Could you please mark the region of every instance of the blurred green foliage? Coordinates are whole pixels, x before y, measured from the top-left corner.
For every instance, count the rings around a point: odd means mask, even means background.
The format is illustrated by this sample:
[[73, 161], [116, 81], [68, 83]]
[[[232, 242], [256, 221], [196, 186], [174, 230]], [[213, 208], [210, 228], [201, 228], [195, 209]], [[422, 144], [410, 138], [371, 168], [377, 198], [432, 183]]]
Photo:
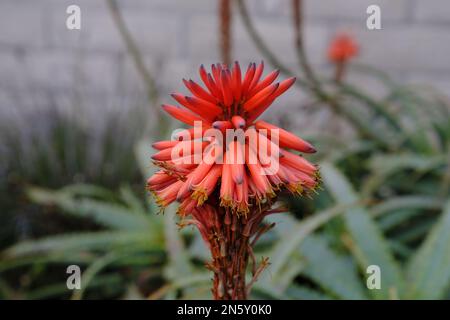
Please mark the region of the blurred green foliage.
[[[287, 197], [281, 200], [290, 204], [292, 214], [269, 216], [267, 223], [275, 222], [278, 226], [263, 236], [255, 251], [257, 259], [270, 256], [271, 265], [254, 286], [251, 298], [290, 299], [445, 299], [450, 297], [450, 199], [450, 108], [445, 99], [428, 89], [398, 86], [389, 82], [386, 86], [391, 90], [385, 99], [375, 99], [346, 84], [336, 85], [336, 96], [360, 107], [357, 121], [371, 130], [372, 134], [357, 131], [352, 137], [322, 134], [312, 137], [320, 151], [317, 158], [321, 165], [323, 190], [313, 199]], [[23, 174], [24, 181], [38, 186], [26, 188], [26, 197], [44, 212], [49, 211], [77, 221], [89, 221], [89, 226], [39, 238], [30, 237], [7, 248], [1, 253], [0, 272], [0, 293], [3, 298], [199, 298], [210, 298], [210, 276], [203, 266], [209, 256], [197, 232], [190, 228], [177, 230], [174, 207], [161, 216], [149, 197], [143, 197], [143, 185], [114, 187], [125, 181], [133, 183], [133, 173], [118, 172], [113, 175], [119, 179], [116, 183], [102, 181], [102, 174], [91, 180], [97, 184], [71, 184], [55, 190], [53, 183]], [[144, 179], [151, 173], [149, 141], [140, 141], [127, 155], [131, 167], [140, 168]], [[70, 264], [80, 265], [83, 271], [82, 290], [71, 292], [65, 286], [65, 268]], [[381, 290], [369, 290], [366, 285], [368, 265], [378, 265], [381, 270]], [[36, 165], [36, 175], [42, 168]], [[72, 134], [74, 127], [66, 127]], [[123, 168], [117, 164], [112, 168]], [[47, 165], [54, 160], [46, 160]]]
[[[48, 106], [42, 107], [36, 106], [30, 110], [18, 108], [12, 117], [5, 116], [0, 119], [0, 152], [2, 160], [0, 166], [0, 226], [0, 249], [22, 238], [34, 237], [69, 229], [80, 227], [80, 223], [74, 223], [60, 215], [55, 215], [50, 211], [46, 211], [31, 203], [24, 192], [29, 185], [38, 185], [53, 188], [58, 188], [75, 183], [94, 183], [116, 189], [126, 180], [132, 183], [140, 183], [140, 173], [136, 163], [133, 150], [135, 142], [142, 136], [144, 128], [143, 111], [140, 107], [131, 108], [131, 112], [112, 110], [104, 114], [102, 118], [93, 118], [87, 107], [74, 98], [72, 107], [65, 109], [59, 106], [53, 96]], [[92, 224], [85, 220], [86, 227], [91, 228]]]
[[[280, 200], [289, 204], [291, 213], [269, 216], [266, 223], [276, 223], [277, 227], [264, 234], [255, 250], [256, 258], [270, 257], [271, 265], [254, 286], [251, 298], [293, 299], [450, 299], [450, 106], [447, 98], [430, 88], [398, 84], [381, 71], [365, 66], [352, 66], [349, 72], [359, 72], [378, 81], [388, 94], [376, 99], [351, 83], [319, 79], [310, 68], [302, 47], [301, 30], [296, 30], [298, 54], [303, 76], [296, 83], [318, 100], [316, 108], [328, 107], [336, 121], [343, 121], [352, 133], [342, 133], [329, 126], [310, 138], [319, 151], [314, 161], [321, 164], [323, 190], [312, 199], [285, 196]], [[88, 125], [75, 104], [76, 116], [61, 112], [55, 104], [42, 111], [21, 114], [19, 121], [0, 120], [0, 298], [44, 299], [49, 298], [122, 298], [126, 299], [151, 298], [210, 298], [210, 275], [203, 267], [209, 255], [198, 233], [190, 228], [177, 230], [175, 208], [169, 208], [162, 216], [144, 190], [144, 181], [151, 173], [149, 141], [141, 141], [147, 121], [141, 110], [102, 113], [102, 121]], [[112, 16], [148, 91], [149, 102], [157, 106], [158, 95], [156, 82], [148, 70], [115, 2], [109, 0]], [[242, 1], [238, 1], [245, 28], [253, 42], [270, 63], [276, 65], [284, 75], [295, 75], [270, 50], [254, 27]], [[71, 291], [66, 288], [66, 269], [71, 263], [82, 267], [82, 290]], [[381, 289], [369, 290], [366, 285], [369, 265], [378, 265], [381, 270]], [[160, 133], [170, 128], [162, 117], [153, 130]]]

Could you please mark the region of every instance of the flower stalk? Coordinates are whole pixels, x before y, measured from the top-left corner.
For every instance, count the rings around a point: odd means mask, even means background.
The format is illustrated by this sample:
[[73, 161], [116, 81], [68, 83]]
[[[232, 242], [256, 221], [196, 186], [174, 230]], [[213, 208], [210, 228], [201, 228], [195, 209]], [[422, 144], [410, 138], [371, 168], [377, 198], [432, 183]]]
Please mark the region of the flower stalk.
[[[247, 216], [233, 214], [230, 209], [220, 207], [217, 209], [210, 208], [207, 210], [214, 210], [212, 217], [214, 221], [209, 230], [202, 234], [211, 252], [212, 260], [205, 266], [214, 273], [212, 293], [215, 300], [243, 300], [247, 299], [251, 287], [261, 273], [268, 266], [268, 259], [264, 257], [258, 266], [253, 251], [253, 247], [261, 235], [274, 225], [260, 224], [265, 214], [262, 213], [252, 212]], [[251, 270], [252, 278], [247, 285], [246, 272], [249, 263], [251, 263]]]
[[[318, 168], [296, 152], [309, 154], [316, 151], [310, 143], [283, 129], [258, 119], [276, 99], [294, 84], [295, 77], [275, 83], [280, 71], [273, 71], [264, 76], [264, 63], [250, 63], [245, 73], [241, 72], [240, 64], [236, 61], [231, 68], [224, 64], [213, 64], [209, 73], [202, 65], [198, 71], [204, 87], [191, 80], [182, 80], [193, 96], [187, 96], [177, 93], [171, 95], [181, 106], [164, 104], [162, 108], [173, 117], [191, 127], [173, 135], [172, 140], [156, 142], [152, 146], [158, 151], [151, 157], [160, 170], [147, 181], [147, 187], [154, 195], [158, 204], [163, 208], [174, 202], [180, 203], [177, 212], [181, 219], [180, 226], [192, 225], [196, 226], [210, 251], [212, 260], [206, 266], [214, 273], [212, 292], [214, 299], [226, 300], [247, 299], [251, 287], [268, 264], [268, 259], [263, 259], [258, 266], [252, 249], [263, 233], [273, 227], [262, 222], [267, 215], [285, 212], [282, 207], [273, 209], [279, 194], [286, 193], [305, 195], [316, 190], [318, 183]], [[246, 275], [250, 263], [253, 278], [247, 283]]]
[[349, 60], [356, 56], [358, 52], [358, 47], [354, 40], [348, 35], [344, 33], [336, 35], [330, 45], [328, 52], [328, 57], [331, 62], [335, 64], [335, 72], [334, 79], [336, 83], [340, 83], [343, 79], [345, 75], [346, 68]]
[[225, 64], [231, 64], [231, 21], [232, 17], [231, 12], [231, 0], [220, 0], [219, 5], [220, 31], [219, 29], [220, 35], [220, 45], [222, 60]]

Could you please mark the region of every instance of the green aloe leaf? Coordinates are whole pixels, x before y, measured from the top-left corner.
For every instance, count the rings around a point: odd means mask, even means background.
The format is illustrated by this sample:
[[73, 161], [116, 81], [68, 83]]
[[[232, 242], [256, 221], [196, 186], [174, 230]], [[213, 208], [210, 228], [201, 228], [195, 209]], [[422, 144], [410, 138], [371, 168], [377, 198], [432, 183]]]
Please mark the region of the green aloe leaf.
[[333, 298], [329, 296], [313, 289], [304, 286], [296, 285], [294, 284], [289, 287], [286, 292], [286, 298], [290, 299], [299, 300], [330, 300]]
[[[33, 291], [29, 291], [24, 294], [24, 298], [28, 300], [33, 300], [55, 298], [59, 298], [64, 295], [68, 293], [67, 283], [57, 283], [39, 287]], [[118, 290], [123, 287], [123, 280], [119, 274], [112, 274], [108, 275], [99, 275], [91, 281], [90, 285], [90, 289], [97, 288], [103, 289], [107, 287]]]
[[29, 197], [37, 203], [48, 205], [56, 205], [68, 213], [75, 216], [93, 219], [96, 222], [104, 226], [116, 229], [134, 231], [143, 231], [154, 232], [157, 227], [146, 218], [140, 215], [130, 213], [130, 209], [124, 206], [110, 202], [95, 200], [87, 198], [75, 198], [71, 193], [63, 191], [53, 191], [36, 188], [32, 188], [28, 190]]
[[74, 195], [81, 196], [95, 197], [103, 199], [113, 199], [115, 196], [114, 192], [106, 188], [97, 185], [80, 183], [68, 185], [60, 189], [60, 190]]
[[411, 298], [422, 299], [440, 299], [444, 297], [450, 285], [450, 201], [448, 201], [439, 220], [434, 225], [429, 234], [411, 261], [408, 268], [408, 278], [411, 282], [410, 293]]
[[409, 210], [402, 209], [398, 209], [390, 214], [385, 216], [378, 219], [378, 224], [379, 228], [385, 232], [421, 214], [420, 210], [413, 209]]
[[82, 265], [92, 263], [96, 258], [96, 254], [84, 252], [72, 252], [68, 253], [60, 252], [55, 253], [49, 253], [44, 255], [28, 256], [16, 256], [14, 255], [10, 257], [12, 259], [7, 259], [6, 256], [7, 255], [3, 256], [4, 253], [0, 253], [0, 257], [4, 258], [0, 260], [0, 273], [9, 270], [28, 265], [37, 264], [60, 264], [67, 265], [75, 263]]
[[112, 251], [97, 259], [84, 271], [82, 275], [81, 280], [82, 281], [80, 290], [75, 290], [72, 295], [72, 300], [81, 300], [88, 287], [97, 276], [100, 272], [100, 271], [120, 257], [116, 252]]
[[155, 217], [154, 213], [158, 212], [153, 210], [145, 208], [145, 202], [144, 202], [134, 193], [129, 185], [125, 185], [127, 186], [123, 186], [120, 190], [120, 193], [121, 197], [126, 204], [130, 209], [130, 213], [137, 214], [146, 217], [147, 219], [151, 219]]
[[329, 294], [342, 299], [366, 299], [365, 291], [362, 285], [363, 281], [358, 277], [358, 271], [352, 261], [346, 257], [338, 254], [331, 249], [324, 237], [316, 235], [310, 235], [305, 240], [298, 251], [305, 259], [306, 266], [302, 273], [318, 284]]
[[362, 193], [365, 195], [370, 195], [374, 192], [387, 180], [393, 175], [399, 172], [403, 172], [407, 170], [412, 170], [418, 174], [424, 174], [430, 171], [438, 169], [446, 163], [445, 155], [427, 156], [409, 153], [404, 153], [402, 154], [379, 154], [372, 157], [370, 163], [370, 168], [373, 173], [364, 184]]
[[405, 153], [403, 154], [380, 154], [373, 157], [370, 163], [370, 167], [377, 173], [389, 174], [400, 170], [411, 169], [421, 172], [425, 172], [436, 168], [444, 164], [446, 159], [444, 155], [428, 156], [409, 153]]
[[[395, 88], [388, 97], [387, 101], [393, 101], [399, 105], [404, 124], [403, 137], [414, 150], [423, 153], [435, 153], [438, 149], [435, 143], [437, 133], [434, 129], [432, 124], [433, 120], [433, 110], [437, 108], [432, 107], [433, 103], [427, 99], [424, 98], [424, 92], [419, 93], [420, 88], [413, 86], [405, 86]], [[428, 106], [428, 108], [424, 108], [423, 106]]]
[[168, 263], [165, 268], [165, 275], [168, 280], [172, 281], [176, 281], [182, 278], [191, 276], [194, 272], [194, 269], [190, 260], [191, 259], [190, 252], [187, 250], [179, 229], [176, 224], [177, 218], [175, 207], [173, 205], [168, 207], [165, 211], [163, 219], [164, 219], [164, 234], [166, 246], [166, 250], [168, 255]]
[[[355, 250], [359, 253], [358, 258], [362, 272], [365, 273], [366, 269], [369, 265], [375, 265], [379, 266], [381, 270], [382, 282], [381, 289], [370, 290], [375, 298], [387, 299], [392, 297], [392, 292], [397, 292], [399, 295], [403, 290], [403, 279], [398, 265], [389, 250], [388, 244], [367, 210], [362, 206], [357, 206], [347, 210], [347, 214], [343, 216], [348, 231], [351, 237], [354, 241]], [[330, 163], [323, 163], [321, 171], [325, 187], [331, 194], [337, 203], [342, 204], [350, 204], [358, 201], [358, 196], [350, 183], [343, 174]]]
[[307, 218], [300, 222], [296, 222], [294, 219], [290, 219], [289, 231], [280, 239], [269, 255], [271, 258], [272, 263], [271, 270], [275, 278], [282, 273], [282, 268], [288, 263], [292, 253], [296, 251], [303, 240], [310, 234], [333, 218], [345, 212], [345, 209], [354, 204], [348, 204], [344, 205], [339, 205], [329, 209], [319, 212], [312, 216]]
[[391, 212], [404, 209], [438, 209], [442, 207], [444, 203], [442, 199], [438, 197], [434, 197], [423, 195], [409, 195], [405, 196], [402, 196], [390, 198], [372, 207], [370, 210], [373, 217], [378, 217]]
[[380, 102], [369, 96], [360, 91], [359, 88], [356, 88], [349, 84], [341, 84], [340, 88], [342, 92], [351, 96], [363, 102], [374, 111], [377, 115], [382, 117], [397, 131], [402, 130], [401, 126], [394, 114], [390, 111], [388, 106], [386, 103]]
[[187, 277], [181, 277], [165, 285], [154, 292], [150, 294], [148, 298], [152, 300], [155, 299], [159, 299], [166, 296], [171, 293], [176, 293], [177, 290], [191, 287], [195, 285], [206, 283], [211, 283], [211, 275], [209, 272], [205, 272], [201, 271], [203, 272], [199, 272], [193, 273]]
[[29, 255], [37, 255], [45, 253], [64, 252], [72, 251], [77, 252], [93, 250], [111, 250], [117, 248], [141, 248], [151, 250], [163, 250], [164, 241], [159, 235], [146, 232], [133, 233], [120, 231], [105, 231], [101, 232], [92, 232], [68, 234], [48, 237], [36, 240], [30, 240], [19, 243], [9, 248], [1, 254], [2, 258], [9, 259]]

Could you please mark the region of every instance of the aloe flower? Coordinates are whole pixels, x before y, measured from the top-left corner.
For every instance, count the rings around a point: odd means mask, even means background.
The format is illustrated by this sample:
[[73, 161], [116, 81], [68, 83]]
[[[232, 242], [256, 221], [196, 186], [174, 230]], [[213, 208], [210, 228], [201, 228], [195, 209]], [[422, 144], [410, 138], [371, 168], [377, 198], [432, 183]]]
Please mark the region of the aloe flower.
[[214, 274], [212, 293], [215, 299], [246, 299], [249, 289], [245, 277], [249, 258], [253, 264], [252, 271], [255, 279], [267, 264], [265, 259], [257, 269], [252, 250], [253, 243], [270, 227], [262, 223], [264, 216], [284, 211], [283, 208], [272, 208], [281, 192], [303, 195], [315, 190], [318, 183], [318, 172], [317, 167], [295, 152], [312, 153], [316, 151], [311, 144], [291, 133], [272, 124], [257, 119], [276, 99], [293, 85], [295, 77], [276, 83], [280, 71], [273, 71], [263, 77], [264, 64], [251, 63], [243, 75], [237, 61], [230, 70], [226, 65], [213, 64], [209, 73], [202, 65], [198, 71], [204, 87], [191, 80], [182, 80], [192, 96], [175, 93], [171, 95], [180, 106], [166, 104], [161, 107], [172, 116], [190, 127], [174, 135], [172, 140], [156, 142], [152, 145], [158, 152], [151, 157], [160, 170], [148, 180], [147, 187], [154, 195], [159, 206], [165, 207], [175, 201], [179, 202], [178, 213], [182, 219], [180, 225], [196, 225], [211, 252], [212, 260], [207, 266]]
[[332, 40], [328, 49], [328, 59], [336, 66], [335, 73], [335, 78], [336, 82], [340, 82], [344, 76], [347, 63], [359, 53], [359, 48], [355, 40], [349, 35], [345, 33], [342, 33], [335, 36]]
[[328, 52], [328, 56], [329, 60], [335, 63], [340, 63], [345, 62], [349, 60], [357, 55], [359, 50], [357, 44], [350, 35], [343, 33], [335, 36], [332, 41], [329, 47]]

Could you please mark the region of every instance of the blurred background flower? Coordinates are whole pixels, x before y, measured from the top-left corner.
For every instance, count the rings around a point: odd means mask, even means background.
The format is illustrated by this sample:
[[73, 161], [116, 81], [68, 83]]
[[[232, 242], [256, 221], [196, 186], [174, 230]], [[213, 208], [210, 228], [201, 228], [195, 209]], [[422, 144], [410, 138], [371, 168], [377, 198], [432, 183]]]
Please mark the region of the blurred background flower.
[[[291, 214], [269, 216], [266, 226], [279, 225], [262, 236], [255, 249], [255, 260], [270, 255], [272, 263], [255, 285], [251, 298], [293, 299], [446, 299], [450, 298], [450, 200], [450, 109], [448, 100], [450, 81], [448, 9], [447, 1], [313, 0], [222, 0], [151, 0], [78, 0], [82, 13], [81, 31], [65, 28], [66, 8], [74, 1], [3, 0], [0, 7], [0, 298], [32, 299], [55, 298], [114, 298], [129, 299], [152, 298], [211, 298], [208, 275], [202, 265], [209, 260], [199, 236], [188, 227], [179, 232], [174, 223], [174, 208], [169, 207], [163, 217], [144, 193], [145, 179], [154, 172], [150, 163], [151, 144], [179, 126], [158, 110], [168, 93], [181, 87], [182, 76], [197, 80], [196, 67], [221, 61], [246, 63], [263, 60], [285, 78], [298, 77], [291, 94], [282, 96], [265, 114], [265, 119], [304, 137], [319, 150], [312, 161], [320, 163], [324, 189], [314, 200], [284, 197]], [[343, 75], [336, 78], [336, 66], [327, 60], [328, 47], [336, 34], [344, 29], [360, 48], [357, 56], [347, 62]], [[73, 263], [82, 268], [82, 290], [70, 292], [66, 286], [66, 267]], [[370, 31], [366, 28], [366, 8], [375, 3], [382, 9], [382, 30]], [[381, 267], [382, 287], [379, 291], [366, 289], [366, 267], [373, 264]]]

